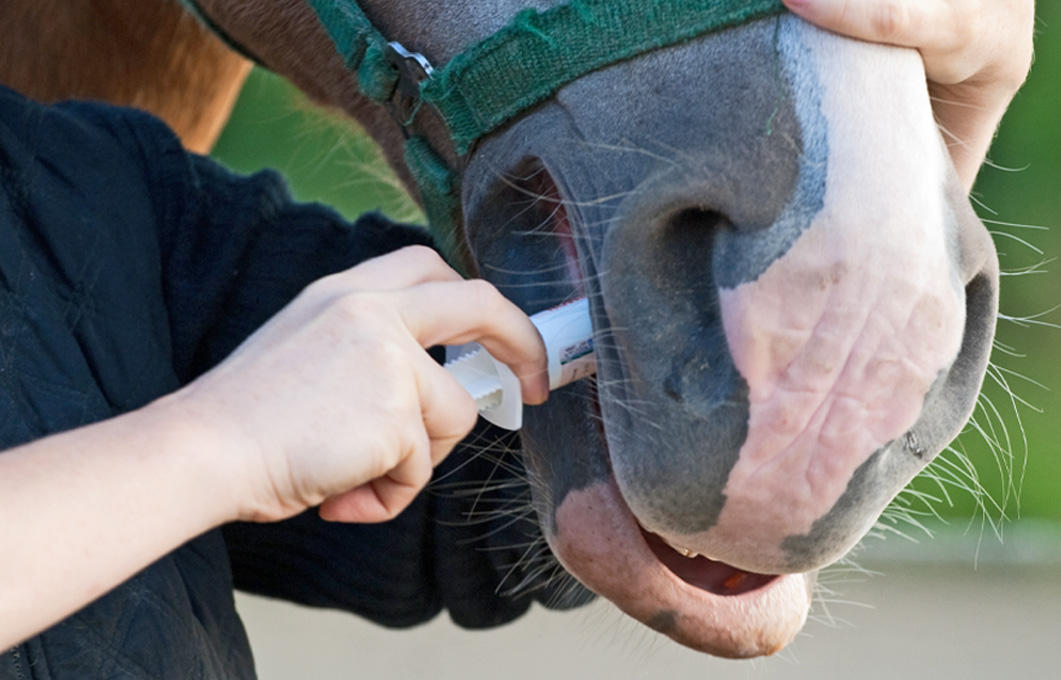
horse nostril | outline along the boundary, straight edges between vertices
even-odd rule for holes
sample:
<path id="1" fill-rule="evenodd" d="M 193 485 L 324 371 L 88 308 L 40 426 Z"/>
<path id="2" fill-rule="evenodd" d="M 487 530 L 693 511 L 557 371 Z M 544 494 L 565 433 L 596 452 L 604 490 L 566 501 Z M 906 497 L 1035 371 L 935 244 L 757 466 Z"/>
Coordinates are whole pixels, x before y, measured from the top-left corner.
<path id="1" fill-rule="evenodd" d="M 973 276 L 965 285 L 966 318 L 961 347 L 957 357 L 947 373 L 941 394 L 936 398 L 948 405 L 947 417 L 936 424 L 937 431 L 930 435 L 919 436 L 918 441 L 920 446 L 931 451 L 931 457 L 959 432 L 973 412 L 992 349 L 996 320 L 998 311 L 997 262 L 992 259 L 987 268 Z"/>
<path id="2" fill-rule="evenodd" d="M 675 238 L 681 239 L 691 231 L 706 231 L 711 232 L 729 222 L 724 215 L 718 211 L 705 208 L 686 208 L 675 214 L 669 221 L 667 225 L 668 231 L 672 232 Z"/>
<path id="3" fill-rule="evenodd" d="M 699 289 L 712 278 L 712 258 L 716 237 L 720 231 L 728 228 L 731 223 L 724 214 L 716 210 L 700 207 L 681 209 L 660 221 L 655 237 L 657 252 L 657 261 L 669 270 L 669 276 L 688 280 L 687 284 Z"/>

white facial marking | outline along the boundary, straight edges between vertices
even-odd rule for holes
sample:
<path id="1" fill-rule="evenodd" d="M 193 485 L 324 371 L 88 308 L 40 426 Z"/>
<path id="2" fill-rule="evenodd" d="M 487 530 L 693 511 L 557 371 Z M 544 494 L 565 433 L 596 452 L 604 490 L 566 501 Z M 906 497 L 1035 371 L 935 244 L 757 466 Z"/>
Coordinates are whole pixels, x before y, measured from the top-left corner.
<path id="1" fill-rule="evenodd" d="M 815 521 L 827 514 L 846 489 L 854 471 L 882 446 L 901 436 L 916 422 L 928 390 L 959 353 L 965 320 L 964 293 L 951 260 L 944 196 L 944 155 L 926 95 L 922 68 L 917 52 L 849 43 L 801 24 L 801 36 L 819 68 L 821 112 L 828 124 L 829 160 L 823 209 L 795 244 L 757 280 L 720 292 L 724 326 L 734 362 L 750 389 L 749 433 L 725 488 L 726 502 L 716 527 L 695 537 L 671 537 L 680 543 L 716 553 L 733 565 L 762 569 L 765 563 L 785 563 L 780 544 L 786 537 L 809 533 Z M 895 135 L 878 134 L 884 123 Z M 764 546 L 778 554 L 763 555 Z"/>

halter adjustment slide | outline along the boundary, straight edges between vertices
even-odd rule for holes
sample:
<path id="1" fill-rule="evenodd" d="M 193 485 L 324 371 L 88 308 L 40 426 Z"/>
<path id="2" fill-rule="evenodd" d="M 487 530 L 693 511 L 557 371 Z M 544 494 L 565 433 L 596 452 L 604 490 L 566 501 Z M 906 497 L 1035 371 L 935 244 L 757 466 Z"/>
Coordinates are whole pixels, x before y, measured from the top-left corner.
<path id="1" fill-rule="evenodd" d="M 425 56 L 417 52 L 411 52 L 399 42 L 393 40 L 387 44 L 385 55 L 389 64 L 397 70 L 399 78 L 389 106 L 391 114 L 403 129 L 406 135 L 421 104 L 421 84 L 432 77 L 435 71 L 434 67 Z"/>

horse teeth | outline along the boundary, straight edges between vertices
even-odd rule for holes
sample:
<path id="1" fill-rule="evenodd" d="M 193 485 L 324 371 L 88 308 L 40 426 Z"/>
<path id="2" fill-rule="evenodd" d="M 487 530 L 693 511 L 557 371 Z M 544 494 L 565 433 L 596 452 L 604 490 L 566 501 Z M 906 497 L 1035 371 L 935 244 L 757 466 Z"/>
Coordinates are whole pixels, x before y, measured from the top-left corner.
<path id="1" fill-rule="evenodd" d="M 672 542 L 665 538 L 663 538 L 664 542 L 675 551 L 687 558 L 694 558 L 699 556 L 698 552 Z"/>

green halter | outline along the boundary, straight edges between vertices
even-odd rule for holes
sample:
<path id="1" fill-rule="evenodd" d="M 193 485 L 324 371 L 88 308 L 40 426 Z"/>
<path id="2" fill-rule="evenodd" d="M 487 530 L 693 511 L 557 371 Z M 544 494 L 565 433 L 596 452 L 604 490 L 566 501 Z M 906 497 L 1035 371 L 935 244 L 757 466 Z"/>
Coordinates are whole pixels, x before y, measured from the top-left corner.
<path id="1" fill-rule="evenodd" d="M 418 185 L 432 230 L 450 261 L 458 261 L 460 213 L 460 177 L 422 137 L 411 132 L 417 114 L 424 104 L 431 106 L 446 125 L 457 154 L 466 155 L 478 140 L 557 92 L 561 87 L 595 70 L 664 47 L 678 44 L 699 36 L 785 11 L 781 0 L 577 0 L 542 11 L 522 9 L 508 25 L 436 70 L 422 57 L 381 36 L 354 0 L 308 0 L 349 68 L 356 72 L 359 90 L 368 98 L 390 108 L 407 133 L 405 160 Z"/>

